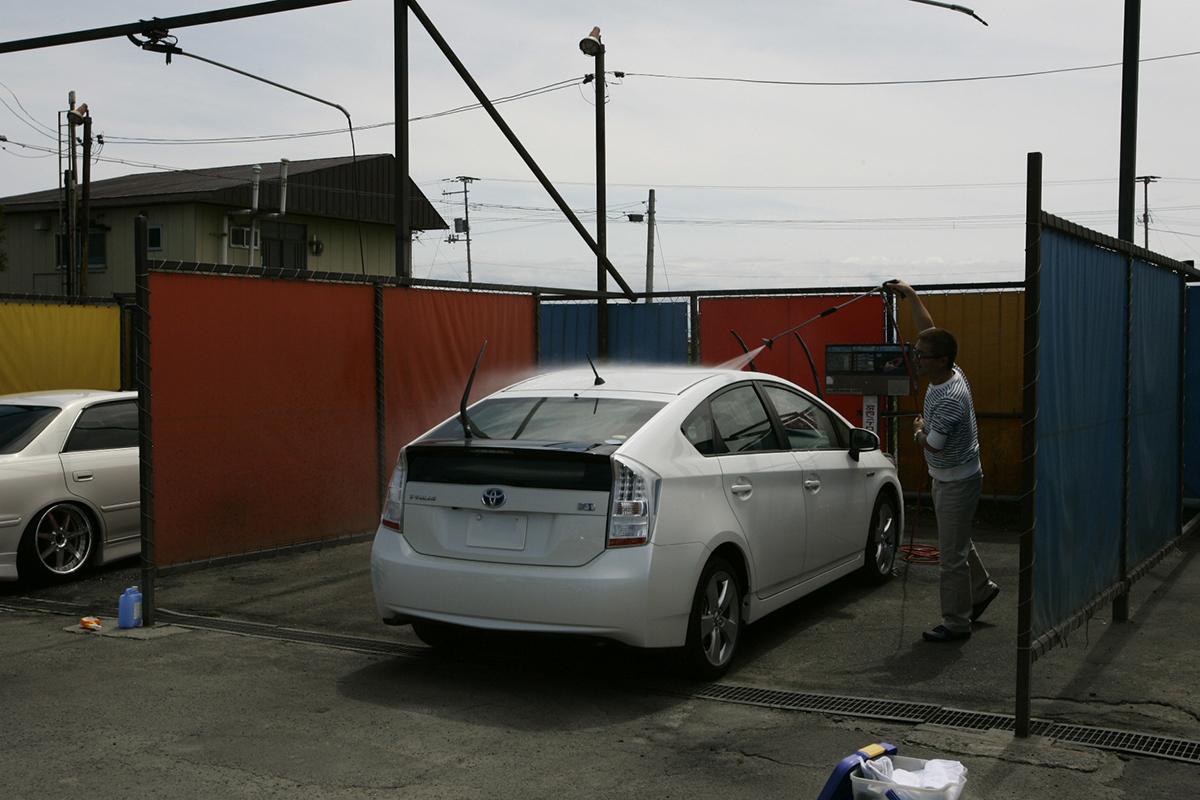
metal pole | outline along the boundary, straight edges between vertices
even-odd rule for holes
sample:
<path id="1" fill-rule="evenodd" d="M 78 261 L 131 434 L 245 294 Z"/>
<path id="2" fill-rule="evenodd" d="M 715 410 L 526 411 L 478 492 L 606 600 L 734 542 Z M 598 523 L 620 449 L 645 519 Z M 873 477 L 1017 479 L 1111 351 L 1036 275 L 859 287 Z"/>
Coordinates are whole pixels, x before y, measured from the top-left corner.
<path id="1" fill-rule="evenodd" d="M 396 160 L 395 173 L 396 217 L 395 225 L 396 245 L 395 275 L 399 278 L 409 280 L 412 276 L 410 253 L 411 235 L 411 199 L 409 191 L 409 134 L 408 35 L 408 10 L 405 0 L 394 0 L 394 83 L 396 116 L 395 137 Z"/>
<path id="2" fill-rule="evenodd" d="M 1022 486 L 1021 504 L 1022 520 L 1019 549 L 1015 735 L 1020 738 L 1029 737 L 1031 716 L 1032 624 L 1032 610 L 1034 586 L 1034 553 L 1036 522 L 1036 503 L 1037 407 L 1040 305 L 1042 154 L 1034 152 L 1027 156 L 1027 190 L 1023 381 Z"/>
<path id="3" fill-rule="evenodd" d="M 653 291 L 655 212 L 655 190 L 650 188 L 649 193 L 647 218 L 648 226 L 646 280 L 646 286 L 647 302 L 651 302 L 650 296 Z"/>
<path id="4" fill-rule="evenodd" d="M 595 57 L 596 135 L 596 187 L 597 209 L 597 291 L 603 293 L 607 292 L 606 251 L 606 221 L 605 111 L 604 46 L 600 45 Z M 598 357 L 605 360 L 608 356 L 608 340 L 609 336 L 607 299 L 602 294 L 597 299 L 597 337 Z"/>
<path id="5" fill-rule="evenodd" d="M 1148 175 L 1134 177 L 1135 181 L 1142 182 L 1144 187 L 1144 212 L 1143 216 L 1144 230 L 1144 248 L 1149 250 L 1148 238 L 1149 232 L 1149 224 L 1150 220 L 1148 206 L 1148 188 L 1149 184 L 1158 180 L 1160 176 Z"/>
<path id="6" fill-rule="evenodd" d="M 559 208 L 575 230 L 594 251 L 598 251 L 598 246 L 580 220 L 497 111 L 491 101 L 482 90 L 426 14 L 415 0 L 407 0 L 408 6 L 481 105 Z M 605 258 L 606 267 L 629 301 L 636 300 L 636 294 L 612 264 Z"/>
<path id="7" fill-rule="evenodd" d="M 380 280 L 373 282 L 374 312 L 374 336 L 376 392 L 375 396 L 376 416 L 376 438 L 378 486 L 381 514 L 383 509 L 389 478 L 387 467 L 386 400 L 385 345 L 384 326 L 385 322 L 384 307 L 384 288 Z"/>
<path id="8" fill-rule="evenodd" d="M 154 626 L 156 610 L 155 589 L 156 556 L 154 530 L 153 449 L 152 439 L 150 341 L 148 237 L 147 217 L 139 213 L 135 220 L 135 290 L 136 304 L 134 320 L 135 334 L 135 378 L 138 395 L 140 511 L 143 620 L 145 626 Z"/>
<path id="9" fill-rule="evenodd" d="M 1128 554 L 1129 548 L 1130 473 L 1132 420 L 1132 350 L 1133 312 L 1133 281 L 1134 265 L 1132 256 L 1125 255 L 1124 325 L 1123 368 L 1124 385 L 1122 454 L 1123 458 L 1119 555 L 1119 584 L 1123 590 L 1112 600 L 1112 622 L 1127 622 L 1129 618 L 1129 600 L 1131 589 Z"/>
<path id="10" fill-rule="evenodd" d="M 471 232 L 469 220 L 468 184 L 474 179 L 462 175 L 460 179 L 463 183 L 464 211 L 464 220 L 467 260 L 467 276 L 469 284 L 473 282 L 471 248 Z"/>
<path id="11" fill-rule="evenodd" d="M 71 296 L 77 294 L 76 272 L 78 243 L 77 238 L 77 184 L 76 134 L 75 111 L 75 94 L 72 90 L 69 94 L 68 137 L 67 221 L 66 255 L 67 295 Z"/>
<path id="12" fill-rule="evenodd" d="M 1180 293 L 1179 311 L 1181 323 L 1179 329 L 1178 352 L 1179 350 L 1178 369 L 1177 415 L 1179 434 L 1177 441 L 1177 463 L 1178 473 L 1176 510 L 1179 530 L 1182 534 L 1183 515 L 1183 502 L 1185 497 L 1183 481 L 1184 477 L 1184 447 L 1188 424 L 1186 420 L 1185 405 L 1187 363 L 1186 354 L 1187 333 L 1189 324 L 1187 302 L 1188 287 L 1186 277 L 1178 274 Z"/>
<path id="13" fill-rule="evenodd" d="M 81 230 L 79 295 L 84 297 L 88 296 L 88 279 L 90 240 L 90 166 L 92 150 L 92 120 L 89 113 L 83 118 L 83 154 L 82 175 L 83 181 L 81 211 L 82 220 L 80 226 Z"/>
<path id="14" fill-rule="evenodd" d="M 1121 117 L 1119 184 L 1118 238 L 1133 243 L 1135 190 L 1138 88 L 1138 71 L 1140 24 L 1140 0 L 1125 0 Z"/>

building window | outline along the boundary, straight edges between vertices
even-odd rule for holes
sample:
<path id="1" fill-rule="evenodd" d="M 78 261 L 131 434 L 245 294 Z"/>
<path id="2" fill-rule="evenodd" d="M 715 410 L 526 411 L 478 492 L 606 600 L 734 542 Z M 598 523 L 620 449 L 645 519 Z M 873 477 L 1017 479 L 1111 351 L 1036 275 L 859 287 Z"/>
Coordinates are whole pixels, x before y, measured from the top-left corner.
<path id="1" fill-rule="evenodd" d="M 150 225 L 148 228 L 148 250 L 153 251 L 158 251 L 162 249 L 163 234 L 161 225 Z"/>
<path id="2" fill-rule="evenodd" d="M 251 236 L 251 228 L 247 227 L 233 227 L 230 231 L 230 246 L 245 249 L 250 246 Z M 256 248 L 260 246 L 260 238 L 259 233 L 256 229 L 254 232 L 254 244 Z"/>
<path id="3" fill-rule="evenodd" d="M 89 234 L 88 243 L 88 267 L 89 271 L 104 270 L 107 264 L 106 259 L 106 232 L 103 230 L 97 230 L 93 229 Z"/>
<path id="4" fill-rule="evenodd" d="M 100 228 L 93 228 L 89 234 L 88 243 L 88 271 L 103 271 L 107 268 L 106 247 L 106 229 Z M 55 235 L 56 264 L 59 269 L 65 269 L 67 253 L 64 244 L 64 237 L 60 234 Z M 77 252 L 76 257 L 80 257 Z"/>

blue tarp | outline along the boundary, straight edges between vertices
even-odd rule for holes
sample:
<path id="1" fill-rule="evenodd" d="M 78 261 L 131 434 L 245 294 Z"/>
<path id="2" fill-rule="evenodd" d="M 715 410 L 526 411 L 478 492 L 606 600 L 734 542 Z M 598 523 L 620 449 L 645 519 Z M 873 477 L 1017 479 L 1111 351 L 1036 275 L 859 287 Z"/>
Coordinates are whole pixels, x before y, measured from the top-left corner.
<path id="1" fill-rule="evenodd" d="M 1122 507 L 1124 425 L 1126 262 L 1122 256 L 1043 227 L 1038 369 L 1037 476 L 1033 624 L 1035 638 L 1061 622 L 1118 579 Z"/>
<path id="2" fill-rule="evenodd" d="M 639 303 L 635 304 L 610 302 L 608 306 L 609 318 L 609 359 L 615 361 L 686 364 L 688 360 L 688 307 L 686 303 Z M 542 303 L 539 307 L 539 362 L 543 364 L 558 364 L 583 362 L 588 354 L 594 359 L 597 353 L 596 334 L 596 305 L 592 303 Z"/>
<path id="3" fill-rule="evenodd" d="M 1184 467 L 1184 483 L 1185 495 L 1190 498 L 1200 498 L 1200 286 L 1192 286 L 1187 288 L 1187 327 L 1184 436 L 1185 440 Z"/>
<path id="4" fill-rule="evenodd" d="M 1182 341 L 1181 295 L 1185 285 L 1179 275 L 1143 262 L 1134 261 L 1132 277 L 1132 312 L 1130 336 L 1130 423 L 1128 533 L 1128 565 L 1132 568 L 1180 533 L 1180 437 L 1179 428 L 1180 364 Z"/>

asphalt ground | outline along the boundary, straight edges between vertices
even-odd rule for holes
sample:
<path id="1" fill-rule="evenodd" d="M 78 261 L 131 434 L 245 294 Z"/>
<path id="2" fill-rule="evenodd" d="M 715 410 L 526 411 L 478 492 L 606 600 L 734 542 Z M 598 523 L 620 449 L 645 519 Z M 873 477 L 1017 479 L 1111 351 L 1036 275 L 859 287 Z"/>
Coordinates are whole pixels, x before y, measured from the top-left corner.
<path id="1" fill-rule="evenodd" d="M 158 606 L 173 612 L 373 639 L 398 647 L 386 654 L 171 626 L 143 632 L 144 638 L 76 633 L 79 608 L 99 614 L 112 631 L 118 594 L 141 579 L 136 562 L 111 565 L 78 582 L 57 586 L 1 585 L 0 609 L 0 716 L 7 730 L 0 756 L 0 797 L 126 797 L 135 792 L 174 797 L 816 797 L 834 763 L 869 741 L 891 740 L 905 756 L 955 758 L 969 767 L 966 798 L 1172 797 L 1190 793 L 1200 774 L 1195 765 L 992 731 L 982 732 L 743 706 L 695 698 L 675 676 L 674 658 L 606 643 L 550 637 L 480 636 L 448 654 L 425 650 L 409 629 L 385 627 L 375 619 L 368 569 L 370 544 L 365 542 L 164 576 L 158 581 Z M 844 579 L 751 626 L 738 664 L 723 684 L 937 704 L 979 712 L 1012 714 L 1015 678 L 1016 532 L 1004 514 L 982 514 L 976 543 L 1003 592 L 965 643 L 929 645 L 919 634 L 937 620 L 937 567 L 909 565 L 887 585 L 871 590 Z M 1035 718 L 1195 740 L 1200 737 L 1195 600 L 1200 583 L 1196 536 L 1188 538 L 1133 588 L 1129 623 L 1113 624 L 1101 614 L 1033 666 Z M 27 598 L 71 604 L 58 614 L 33 612 Z M 916 543 L 929 542 L 931 520 L 917 518 Z"/>

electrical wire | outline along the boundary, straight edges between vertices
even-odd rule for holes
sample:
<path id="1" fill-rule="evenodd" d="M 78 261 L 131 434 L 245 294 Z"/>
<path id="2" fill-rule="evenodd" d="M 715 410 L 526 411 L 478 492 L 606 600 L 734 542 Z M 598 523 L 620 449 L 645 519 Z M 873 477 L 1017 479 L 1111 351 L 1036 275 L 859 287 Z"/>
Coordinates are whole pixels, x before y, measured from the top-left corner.
<path id="1" fill-rule="evenodd" d="M 0 81 L 0 87 L 6 90 L 23 113 L 19 114 L 0 97 L 0 103 L 16 117 L 39 134 L 51 139 L 57 139 L 58 134 L 54 129 L 36 119 L 23 105 L 14 91 L 6 84 Z"/>
<path id="2" fill-rule="evenodd" d="M 683 184 L 649 180 L 637 182 L 607 182 L 607 186 L 636 187 L 654 186 L 658 188 L 743 191 L 805 191 L 916 190 L 1017 188 L 1026 189 L 1026 183 L 1017 181 L 923 184 L 835 185 L 750 185 L 728 184 Z M 1117 182 L 1117 178 L 1090 178 L 1049 181 L 1044 181 L 1043 185 L 1113 184 Z M 497 182 L 532 184 L 538 182 L 532 179 L 491 177 L 480 179 Z M 573 185 L 586 186 L 593 184 L 589 181 L 573 181 L 557 180 L 556 185 Z"/>
<path id="3" fill-rule="evenodd" d="M 694 81 L 742 83 L 748 84 L 815 87 L 856 87 L 879 86 L 920 85 L 974 82 L 1023 78 L 1104 69 L 1123 66 L 1122 62 L 1111 62 L 1102 64 L 1011 73 L 944 78 L 865 81 L 808 81 L 769 79 L 759 79 L 719 76 L 682 75 L 658 73 L 644 73 L 625 71 L 625 76 Z M 1200 50 L 1139 59 L 1139 64 L 1200 55 Z"/>
<path id="4" fill-rule="evenodd" d="M 341 128 L 299 132 L 222 137 L 168 138 L 107 135 L 107 139 L 114 143 L 148 145 L 196 145 L 249 143 L 308 138 L 341 134 Z M 492 100 L 493 106 L 530 98 L 567 88 L 580 82 L 582 78 L 572 78 Z M 419 116 L 408 118 L 409 122 L 428 120 L 481 108 L 482 104 L 474 103 Z M 395 126 L 395 120 L 357 126 L 358 131 L 362 131 Z"/>

